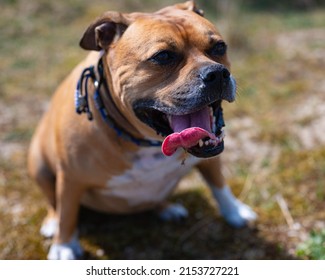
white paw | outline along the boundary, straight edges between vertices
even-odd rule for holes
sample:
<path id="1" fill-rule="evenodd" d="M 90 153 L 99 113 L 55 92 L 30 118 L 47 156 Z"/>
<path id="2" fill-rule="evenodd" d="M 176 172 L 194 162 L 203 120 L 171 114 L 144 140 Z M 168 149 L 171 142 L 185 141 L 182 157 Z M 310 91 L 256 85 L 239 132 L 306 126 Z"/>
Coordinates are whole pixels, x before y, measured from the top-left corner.
<path id="1" fill-rule="evenodd" d="M 40 231 L 41 235 L 47 238 L 50 238 L 54 236 L 56 232 L 58 227 L 58 223 L 56 219 L 55 218 L 51 218 L 51 219 L 46 220 L 41 227 Z"/>
<path id="2" fill-rule="evenodd" d="M 170 204 L 158 213 L 159 218 L 164 221 L 175 221 L 177 222 L 182 220 L 188 217 L 188 212 L 186 208 L 180 204 L 174 203 L 176 204 Z"/>
<path id="3" fill-rule="evenodd" d="M 83 250 L 76 236 L 76 234 L 69 243 L 58 244 L 54 243 L 51 247 L 47 257 L 50 260 L 75 260 L 80 258 L 83 254 Z"/>
<path id="4" fill-rule="evenodd" d="M 257 216 L 255 212 L 251 208 L 234 197 L 230 189 L 227 186 L 220 189 L 214 189 L 213 192 L 216 199 L 219 205 L 220 212 L 221 214 L 228 224 L 236 228 L 240 228 L 245 226 L 250 223 L 256 220 Z"/>
<path id="5" fill-rule="evenodd" d="M 231 210 L 227 209 L 226 211 L 221 210 L 221 213 L 224 218 L 228 224 L 236 228 L 240 228 L 243 227 L 256 220 L 257 216 L 256 214 L 250 207 L 243 203 L 237 200 L 235 204 L 236 204 Z"/>

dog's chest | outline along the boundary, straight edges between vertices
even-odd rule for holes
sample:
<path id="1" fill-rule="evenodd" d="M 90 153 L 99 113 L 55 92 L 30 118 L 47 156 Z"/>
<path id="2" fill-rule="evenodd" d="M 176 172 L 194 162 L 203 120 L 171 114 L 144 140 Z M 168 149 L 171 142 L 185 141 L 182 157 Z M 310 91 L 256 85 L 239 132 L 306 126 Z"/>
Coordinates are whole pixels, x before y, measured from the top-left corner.
<path id="1" fill-rule="evenodd" d="M 126 200 L 129 206 L 136 206 L 143 203 L 157 203 L 164 200 L 171 192 L 181 178 L 188 173 L 191 169 L 198 161 L 198 159 L 191 156 L 189 156 L 183 165 L 180 156 L 182 151 L 179 152 L 170 157 L 165 157 L 161 152 L 160 148 L 142 148 L 134 155 L 132 168 L 128 169 L 122 174 L 110 178 L 107 182 L 105 192 L 110 196 L 114 196 Z"/>

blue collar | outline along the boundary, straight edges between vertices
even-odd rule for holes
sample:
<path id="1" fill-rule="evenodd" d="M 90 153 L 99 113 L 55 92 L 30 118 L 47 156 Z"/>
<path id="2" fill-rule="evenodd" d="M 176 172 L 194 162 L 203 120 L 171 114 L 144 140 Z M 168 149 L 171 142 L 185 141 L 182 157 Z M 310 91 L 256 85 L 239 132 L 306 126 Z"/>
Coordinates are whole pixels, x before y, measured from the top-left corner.
<path id="1" fill-rule="evenodd" d="M 94 65 L 84 69 L 79 79 L 75 92 L 75 103 L 76 113 L 81 114 L 86 113 L 89 121 L 93 121 L 93 114 L 89 108 L 88 93 L 88 82 L 90 81 L 93 83 L 95 90 L 93 97 L 94 103 L 96 108 L 99 112 L 103 120 L 116 132 L 118 136 L 125 140 L 130 141 L 139 146 L 146 147 L 157 147 L 161 146 L 162 142 L 161 141 L 149 140 L 138 138 L 135 137 L 119 126 L 113 118 L 109 115 L 104 103 L 100 94 L 100 89 L 103 84 L 109 97 L 110 93 L 104 75 L 103 62 L 101 57 L 97 66 L 97 70 L 99 77 L 99 79 L 96 78 L 95 69 Z"/>

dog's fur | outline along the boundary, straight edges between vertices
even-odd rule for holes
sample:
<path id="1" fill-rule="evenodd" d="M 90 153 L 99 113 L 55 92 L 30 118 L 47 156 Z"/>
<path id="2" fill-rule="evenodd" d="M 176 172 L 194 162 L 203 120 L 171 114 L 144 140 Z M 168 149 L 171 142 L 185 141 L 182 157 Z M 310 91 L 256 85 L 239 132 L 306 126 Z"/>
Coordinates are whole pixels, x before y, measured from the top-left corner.
<path id="1" fill-rule="evenodd" d="M 162 219 L 176 219 L 187 216 L 187 211 L 180 205 L 168 205 L 166 200 L 181 178 L 188 173 L 193 166 L 197 167 L 209 185 L 219 206 L 221 215 L 233 226 L 238 227 L 246 225 L 249 220 L 255 219 L 255 214 L 250 208 L 237 200 L 227 186 L 222 175 L 220 157 L 216 156 L 206 160 L 190 155 L 182 166 L 182 148 L 170 157 L 162 155 L 160 148 L 150 147 L 140 147 L 131 141 L 124 140 L 104 121 L 89 97 L 89 101 L 94 120 L 89 121 L 85 115 L 75 114 L 74 96 L 75 88 L 83 69 L 92 65 L 96 66 L 100 57 L 103 56 L 104 72 L 111 97 L 111 101 L 104 86 L 100 89 L 104 104 L 109 108 L 113 107 L 108 103 L 113 102 L 117 110 L 109 110 L 110 117 L 122 128 L 134 137 L 140 139 L 153 139 L 162 141 L 164 137 L 158 135 L 154 128 L 141 120 L 135 110 L 138 104 L 154 103 L 156 108 L 170 114 L 179 115 L 193 112 L 203 102 L 206 84 L 202 83 L 203 76 L 206 83 L 212 80 L 216 88 L 208 91 L 212 98 L 234 101 L 236 91 L 234 79 L 225 74 L 227 80 L 213 81 L 221 68 L 224 73 L 230 71 L 230 64 L 226 53 L 211 57 L 208 52 L 214 42 L 223 40 L 215 27 L 202 16 L 202 11 L 197 8 L 191 0 L 185 3 L 165 8 L 153 14 L 136 13 L 126 14 L 107 12 L 91 24 L 81 39 L 80 45 L 87 50 L 92 50 L 86 59 L 79 64 L 58 88 L 32 139 L 28 161 L 30 174 L 40 186 L 49 202 L 49 211 L 40 232 L 45 236 L 54 238 L 48 257 L 50 259 L 73 259 L 82 257 L 82 250 L 77 238 L 76 226 L 79 207 L 80 203 L 94 209 L 111 213 L 129 213 L 156 208 Z M 178 60 L 163 54 L 157 58 L 156 53 L 166 49 L 179 54 Z M 89 82 L 88 90 L 91 97 L 94 93 L 94 86 Z M 210 153 L 203 156 L 210 157 Z"/>

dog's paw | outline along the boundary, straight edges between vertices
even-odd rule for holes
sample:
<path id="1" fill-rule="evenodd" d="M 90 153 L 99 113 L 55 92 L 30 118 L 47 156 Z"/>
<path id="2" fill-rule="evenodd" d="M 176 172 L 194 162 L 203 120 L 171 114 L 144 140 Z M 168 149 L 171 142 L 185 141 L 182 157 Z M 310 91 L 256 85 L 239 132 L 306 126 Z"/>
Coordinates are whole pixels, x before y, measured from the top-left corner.
<path id="1" fill-rule="evenodd" d="M 241 228 L 246 226 L 250 223 L 254 222 L 256 220 L 257 216 L 256 214 L 250 207 L 243 203 L 237 200 L 232 208 L 233 209 L 221 210 L 221 213 L 227 223 L 232 226 L 236 228 Z"/>
<path id="2" fill-rule="evenodd" d="M 164 207 L 158 211 L 158 216 L 162 221 L 171 222 L 178 222 L 187 218 L 188 216 L 188 212 L 186 208 L 182 205 L 177 203 L 173 204 L 169 204 Z"/>
<path id="3" fill-rule="evenodd" d="M 50 218 L 45 221 L 44 222 L 41 227 L 40 231 L 41 235 L 45 237 L 46 238 L 52 238 L 55 234 L 57 230 L 58 226 L 58 224 L 57 219 L 53 218 Z"/>
<path id="4" fill-rule="evenodd" d="M 220 189 L 214 189 L 213 193 L 219 205 L 220 212 L 223 217 L 228 224 L 236 228 L 240 228 L 248 225 L 253 222 L 257 219 L 257 215 L 251 208 L 234 197 L 231 191 L 228 187 L 224 187 Z"/>
<path id="5" fill-rule="evenodd" d="M 47 257 L 50 260 L 74 260 L 79 259 L 81 258 L 83 254 L 83 250 L 77 238 L 73 237 L 71 241 L 67 243 L 60 244 L 54 243 L 51 247 Z"/>

